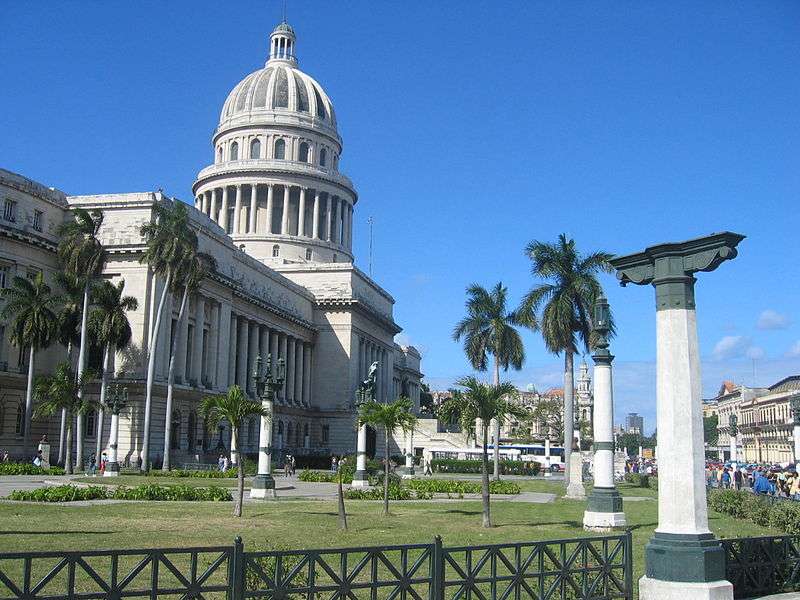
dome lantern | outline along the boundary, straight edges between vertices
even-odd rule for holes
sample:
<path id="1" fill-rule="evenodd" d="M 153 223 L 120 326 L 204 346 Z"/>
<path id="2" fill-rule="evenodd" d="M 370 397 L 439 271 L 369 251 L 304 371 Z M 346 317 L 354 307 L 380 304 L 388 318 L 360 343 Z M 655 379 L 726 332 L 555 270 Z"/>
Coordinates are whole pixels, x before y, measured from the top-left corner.
<path id="1" fill-rule="evenodd" d="M 270 49 L 269 58 L 267 64 L 277 61 L 284 61 L 296 66 L 297 62 L 295 54 L 295 47 L 296 37 L 293 28 L 284 20 L 274 29 L 270 35 Z"/>

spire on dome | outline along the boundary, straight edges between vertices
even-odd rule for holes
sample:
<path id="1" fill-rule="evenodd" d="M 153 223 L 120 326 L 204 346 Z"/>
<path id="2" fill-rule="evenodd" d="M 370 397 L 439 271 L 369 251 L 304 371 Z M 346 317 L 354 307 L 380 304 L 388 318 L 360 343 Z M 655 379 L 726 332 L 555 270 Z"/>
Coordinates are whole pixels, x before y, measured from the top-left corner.
<path id="1" fill-rule="evenodd" d="M 297 66 L 297 61 L 295 54 L 295 49 L 296 37 L 293 29 L 285 20 L 278 24 L 270 35 L 270 51 L 267 63 L 274 61 L 285 61 Z"/>

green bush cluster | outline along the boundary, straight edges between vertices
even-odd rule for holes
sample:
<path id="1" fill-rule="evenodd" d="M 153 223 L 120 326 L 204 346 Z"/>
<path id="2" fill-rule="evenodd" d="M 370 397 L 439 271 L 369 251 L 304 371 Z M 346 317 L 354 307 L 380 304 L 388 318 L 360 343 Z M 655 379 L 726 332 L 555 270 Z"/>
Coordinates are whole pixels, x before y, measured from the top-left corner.
<path id="1" fill-rule="evenodd" d="M 80 487 L 72 485 L 62 485 L 40 488 L 33 490 L 14 490 L 9 495 L 9 499 L 14 500 L 40 502 L 67 502 L 100 499 L 104 499 L 108 497 L 108 491 L 105 487 L 97 486 Z"/>
<path id="2" fill-rule="evenodd" d="M 321 482 L 334 483 L 338 482 L 338 474 L 329 471 L 303 470 L 298 475 L 298 480 L 306 482 Z M 347 484 L 351 484 L 354 476 L 354 469 L 348 465 L 346 465 L 341 469 L 342 475 L 342 483 Z"/>
<path id="3" fill-rule="evenodd" d="M 418 491 L 397 485 L 390 484 L 388 490 L 389 500 L 430 500 L 434 495 L 430 492 L 422 490 Z M 345 498 L 355 500 L 383 500 L 383 487 L 376 487 L 366 489 L 350 489 L 345 492 Z"/>
<path id="4" fill-rule="evenodd" d="M 640 473 L 625 473 L 625 481 L 639 487 L 657 490 L 658 488 L 658 477 Z"/>
<path id="5" fill-rule="evenodd" d="M 447 480 L 429 479 L 416 479 L 407 481 L 407 486 L 411 489 L 418 491 L 424 491 L 434 493 L 462 494 L 473 493 L 481 493 L 482 487 L 481 482 L 477 481 Z M 515 482 L 503 480 L 489 482 L 489 489 L 491 494 L 519 494 L 521 490 L 520 486 Z"/>
<path id="6" fill-rule="evenodd" d="M 88 500 L 105 499 L 164 501 L 230 501 L 232 497 L 229 489 L 216 486 L 205 488 L 197 488 L 183 485 L 171 486 L 162 486 L 154 484 L 147 484 L 129 488 L 121 486 L 115 490 L 102 486 L 94 486 L 80 487 L 72 485 L 66 485 L 47 487 L 31 490 L 13 490 L 9 496 L 11 500 L 42 502 L 67 502 Z"/>
<path id="7" fill-rule="evenodd" d="M 186 470 L 180 469 L 167 471 L 155 470 L 150 471 L 147 475 L 153 477 L 195 478 L 210 479 L 216 479 L 237 478 L 237 469 L 233 468 L 225 471 L 213 470 Z"/>
<path id="8" fill-rule="evenodd" d="M 439 459 L 433 459 L 431 462 L 431 467 L 434 472 L 461 473 L 481 473 L 481 460 Z M 538 475 L 541 469 L 541 465 L 536 462 L 531 463 L 522 461 L 506 460 L 500 460 L 500 467 L 501 474 L 510 475 L 515 475 L 534 476 Z M 492 468 L 491 463 L 489 468 Z"/>
<path id="9" fill-rule="evenodd" d="M 64 469 L 56 466 L 52 466 L 48 469 L 41 468 L 36 466 L 31 463 L 0 463 L 0 475 L 64 475 Z"/>
<path id="10" fill-rule="evenodd" d="M 747 491 L 725 490 L 709 490 L 708 501 L 709 507 L 718 512 L 726 514 L 739 519 L 747 519 L 760 526 L 773 528 L 784 531 L 791 535 L 800 535 L 800 503 L 789 501 L 782 501 L 772 502 Z"/>

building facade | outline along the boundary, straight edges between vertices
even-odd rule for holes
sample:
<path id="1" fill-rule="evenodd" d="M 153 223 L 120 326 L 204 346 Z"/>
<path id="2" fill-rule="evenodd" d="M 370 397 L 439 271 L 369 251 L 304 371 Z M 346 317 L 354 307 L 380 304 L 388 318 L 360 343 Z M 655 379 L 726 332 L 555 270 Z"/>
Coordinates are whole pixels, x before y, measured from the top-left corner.
<path id="1" fill-rule="evenodd" d="M 147 350 L 154 335 L 157 339 L 155 387 L 150 448 L 151 459 L 157 464 L 164 451 L 164 423 L 171 418 L 173 464 L 196 461 L 229 446 L 229 432 L 204 432 L 196 408 L 205 394 L 220 393 L 236 383 L 253 396 L 252 370 L 257 356 L 282 357 L 286 362 L 286 382 L 276 402 L 273 438 L 277 447 L 293 454 L 347 454 L 355 449 L 355 391 L 374 361 L 378 363 L 377 400 L 389 401 L 403 394 L 419 404 L 421 355 L 412 347 L 400 347 L 393 339 L 402 328 L 393 320 L 393 296 L 355 266 L 352 250 L 353 224 L 358 195 L 352 182 L 338 170 L 343 146 L 332 102 L 318 82 L 298 69 L 295 31 L 283 22 L 270 34 L 267 64 L 244 78 L 229 94 L 212 137 L 213 159 L 196 177 L 191 224 L 198 232 L 199 250 L 215 258 L 216 268 L 190 300 L 187 319 L 178 323 L 179 297 L 168 294 L 159 332 L 152 331 L 164 281 L 139 262 L 145 246 L 139 227 L 153 219 L 152 204 L 180 201 L 157 192 L 71 196 L 8 171 L 0 170 L 0 195 L 4 210 L 0 224 L 0 286 L 9 286 L 14 275 L 31 276 L 40 270 L 51 283 L 56 270 L 57 229 L 75 207 L 102 211 L 104 219 L 99 236 L 109 254 L 103 276 L 114 282 L 125 280 L 125 294 L 136 296 L 140 308 L 128 315 L 134 332 L 131 346 L 115 354 L 112 367 L 116 380 L 128 388 L 131 408 L 120 417 L 120 461 L 135 462 L 141 449 Z M 17 456 L 22 450 L 20 404 L 24 412 L 26 356 L 10 344 L 8 327 L 0 327 L 0 447 Z M 85 455 L 106 444 L 109 416 L 101 424 L 93 413 L 87 417 Z M 174 411 L 165 415 L 166 380 L 172 341 L 177 343 Z M 64 348 L 54 344 L 37 356 L 36 373 L 47 373 L 67 355 Z M 32 439 L 47 433 L 54 448 L 58 446 L 61 425 L 55 420 L 33 423 Z M 258 450 L 258 422 L 254 418 L 241 434 L 244 453 Z"/>
<path id="2" fill-rule="evenodd" d="M 741 402 L 740 406 L 739 429 L 744 460 L 750 462 L 780 464 L 795 463 L 798 458 L 794 454 L 792 399 L 800 395 L 800 375 L 794 375 L 786 378 L 763 390 L 763 392 Z"/>

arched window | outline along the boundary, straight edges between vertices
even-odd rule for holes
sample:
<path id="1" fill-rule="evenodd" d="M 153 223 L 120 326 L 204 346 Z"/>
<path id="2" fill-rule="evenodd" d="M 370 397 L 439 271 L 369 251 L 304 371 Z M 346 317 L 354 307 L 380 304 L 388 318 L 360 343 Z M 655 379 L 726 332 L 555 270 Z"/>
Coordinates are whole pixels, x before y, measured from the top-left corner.
<path id="1" fill-rule="evenodd" d="M 179 410 L 174 410 L 172 414 L 172 426 L 170 438 L 170 448 L 173 450 L 180 450 L 180 441 L 181 437 L 180 433 L 181 419 L 181 414 Z"/>
<path id="2" fill-rule="evenodd" d="M 280 249 L 279 244 L 278 246 L 277 244 L 273 246 L 272 251 L 272 256 L 275 257 L 279 257 Z"/>
<path id="3" fill-rule="evenodd" d="M 305 162 L 305 163 L 309 162 L 309 153 L 310 151 L 308 143 L 302 142 L 299 147 L 298 158 L 299 162 Z"/>
<path id="4" fill-rule="evenodd" d="M 304 426 L 303 430 L 304 440 L 304 444 L 305 442 L 305 438 L 309 436 L 309 425 L 306 423 Z"/>
<path id="5" fill-rule="evenodd" d="M 23 403 L 19 403 L 17 409 L 15 427 L 15 434 L 18 436 L 24 436 L 24 417 L 25 411 Z"/>
<path id="6" fill-rule="evenodd" d="M 194 450 L 196 443 L 197 416 L 195 412 L 191 411 L 188 416 L 187 433 L 188 442 L 188 446 L 190 451 Z"/>
<path id="7" fill-rule="evenodd" d="M 87 413 L 86 420 L 86 435 L 89 437 L 94 437 L 96 433 L 96 412 L 93 410 Z"/>
<path id="8" fill-rule="evenodd" d="M 307 261 L 311 261 L 312 259 L 313 254 L 311 249 L 309 248 L 310 249 L 306 249 L 305 257 Z"/>
<path id="9" fill-rule="evenodd" d="M 221 145 L 218 149 L 217 154 L 217 162 L 220 163 L 222 162 L 223 158 L 223 151 Z"/>
<path id="10" fill-rule="evenodd" d="M 326 166 L 327 158 L 327 152 L 325 148 L 321 148 L 319 154 L 319 162 L 320 166 Z"/>
<path id="11" fill-rule="evenodd" d="M 259 159 L 261 154 L 261 144 L 260 140 L 256 138 L 251 142 L 250 147 L 250 159 Z"/>
<path id="12" fill-rule="evenodd" d="M 286 144 L 284 140 L 280 138 L 276 140 L 274 147 L 274 159 L 285 159 Z"/>
<path id="13" fill-rule="evenodd" d="M 233 142 L 230 147 L 229 160 L 238 160 L 239 156 L 239 149 L 238 142 Z"/>

